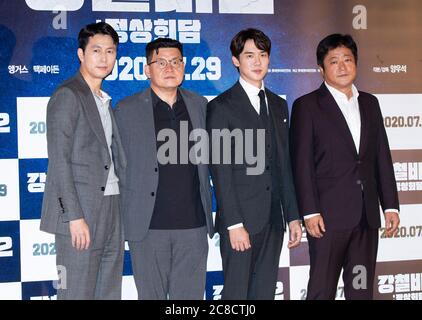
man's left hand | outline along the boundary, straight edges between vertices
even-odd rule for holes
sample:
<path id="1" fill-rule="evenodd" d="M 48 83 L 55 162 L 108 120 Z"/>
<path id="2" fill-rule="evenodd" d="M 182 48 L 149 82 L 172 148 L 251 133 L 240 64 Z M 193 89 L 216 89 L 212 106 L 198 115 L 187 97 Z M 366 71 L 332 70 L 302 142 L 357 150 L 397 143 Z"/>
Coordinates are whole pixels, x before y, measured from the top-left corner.
<path id="1" fill-rule="evenodd" d="M 385 217 L 385 221 L 386 235 L 389 237 L 393 236 L 396 231 L 398 228 L 400 221 L 399 214 L 393 211 L 386 211 L 384 215 Z"/>
<path id="2" fill-rule="evenodd" d="M 302 228 L 300 222 L 300 220 L 294 220 L 289 223 L 290 239 L 288 243 L 288 248 L 290 249 L 299 246 L 301 240 L 302 234 Z"/>

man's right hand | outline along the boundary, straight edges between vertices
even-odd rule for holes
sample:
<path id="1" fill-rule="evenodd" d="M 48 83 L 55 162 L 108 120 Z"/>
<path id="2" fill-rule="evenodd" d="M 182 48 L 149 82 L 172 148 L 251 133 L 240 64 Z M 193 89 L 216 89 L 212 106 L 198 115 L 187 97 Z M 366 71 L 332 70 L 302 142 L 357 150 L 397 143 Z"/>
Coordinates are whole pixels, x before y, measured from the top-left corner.
<path id="1" fill-rule="evenodd" d="M 244 227 L 240 227 L 229 230 L 229 236 L 232 249 L 238 251 L 244 251 L 251 248 L 250 240 L 249 238 L 249 234 Z"/>
<path id="2" fill-rule="evenodd" d="M 326 231 L 325 228 L 324 222 L 321 213 L 317 215 L 312 217 L 308 219 L 304 219 L 305 226 L 307 231 L 312 237 L 319 238 L 323 237 L 323 233 Z"/>
<path id="3" fill-rule="evenodd" d="M 69 222 L 70 232 L 71 234 L 72 246 L 78 250 L 88 249 L 90 244 L 90 235 L 89 228 L 84 219 L 85 218 L 80 218 L 82 219 L 73 220 Z"/>

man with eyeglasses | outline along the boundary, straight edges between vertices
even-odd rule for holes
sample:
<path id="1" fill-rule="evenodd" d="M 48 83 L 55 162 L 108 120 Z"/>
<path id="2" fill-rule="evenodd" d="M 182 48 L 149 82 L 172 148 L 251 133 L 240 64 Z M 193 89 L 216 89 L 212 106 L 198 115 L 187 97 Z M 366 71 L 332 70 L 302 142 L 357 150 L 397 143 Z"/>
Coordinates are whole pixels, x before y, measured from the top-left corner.
<path id="1" fill-rule="evenodd" d="M 139 299 L 176 299 L 203 299 L 205 286 L 206 266 L 208 250 L 207 232 L 211 238 L 214 233 L 211 211 L 211 196 L 207 164 L 195 164 L 185 160 L 190 158 L 187 152 L 193 148 L 194 141 L 183 141 L 186 135 L 180 136 L 181 129 L 188 128 L 188 133 L 197 128 L 205 129 L 206 99 L 194 93 L 179 87 L 184 77 L 183 49 L 181 42 L 167 38 L 159 38 L 146 45 L 147 64 L 144 72 L 150 80 L 150 87 L 143 91 L 121 101 L 115 111 L 116 120 L 121 132 L 123 146 L 127 156 L 127 170 L 121 181 L 122 207 L 125 236 L 129 242 L 133 271 Z M 178 149 L 176 161 L 168 162 L 169 156 L 160 151 L 166 149 L 174 148 Z M 170 131 L 175 139 L 165 139 L 159 138 Z M 185 143 L 189 148 L 178 148 Z"/>

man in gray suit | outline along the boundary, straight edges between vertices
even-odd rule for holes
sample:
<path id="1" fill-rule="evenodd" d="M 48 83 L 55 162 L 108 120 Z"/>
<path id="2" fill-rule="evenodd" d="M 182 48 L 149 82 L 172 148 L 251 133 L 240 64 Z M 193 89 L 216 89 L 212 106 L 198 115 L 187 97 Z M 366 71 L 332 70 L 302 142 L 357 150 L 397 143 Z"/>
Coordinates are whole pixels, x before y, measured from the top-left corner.
<path id="1" fill-rule="evenodd" d="M 205 129 L 206 99 L 192 92 L 179 88 L 184 78 L 184 69 L 182 45 L 179 41 L 167 38 L 159 38 L 146 45 L 147 64 L 144 71 L 150 80 L 150 88 L 121 101 L 115 110 L 115 117 L 121 133 L 123 146 L 127 156 L 127 167 L 122 185 L 122 205 L 125 236 L 129 243 L 135 281 L 140 299 L 202 299 L 204 294 L 207 256 L 208 252 L 207 231 L 211 238 L 214 233 L 211 211 L 211 197 L 208 168 L 206 164 L 193 161 L 183 161 L 188 159 L 187 149 L 191 150 L 193 145 L 182 132 L 189 134 L 195 129 Z M 178 150 L 175 161 L 166 162 L 167 157 L 173 147 L 177 148 L 186 142 L 186 150 Z M 162 137 L 167 132 L 175 133 L 166 143 Z"/>
<path id="2" fill-rule="evenodd" d="M 62 84 L 52 96 L 47 107 L 47 139 L 49 163 L 41 217 L 41 230 L 55 234 L 57 263 L 59 273 L 58 292 L 58 299 L 121 299 L 121 289 L 124 245 L 119 207 L 119 180 L 118 176 L 125 166 L 126 161 L 110 104 L 110 98 L 101 88 L 102 81 L 112 71 L 115 61 L 118 42 L 118 35 L 110 25 L 101 22 L 88 25 L 81 30 L 78 37 L 79 47 L 77 53 L 80 60 L 80 69 L 76 75 Z"/>

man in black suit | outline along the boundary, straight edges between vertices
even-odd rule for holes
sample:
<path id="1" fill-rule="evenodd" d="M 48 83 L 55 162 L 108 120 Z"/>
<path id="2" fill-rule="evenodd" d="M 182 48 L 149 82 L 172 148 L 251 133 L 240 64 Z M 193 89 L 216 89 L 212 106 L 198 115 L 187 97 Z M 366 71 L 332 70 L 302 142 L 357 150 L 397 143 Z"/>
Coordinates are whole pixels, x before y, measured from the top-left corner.
<path id="1" fill-rule="evenodd" d="M 211 137 L 214 130 L 227 130 L 241 132 L 245 139 L 245 152 L 250 147 L 257 151 L 257 168 L 263 162 L 262 170 L 250 171 L 251 167 L 245 164 L 249 161 L 245 158 L 242 164 L 218 164 L 214 155 L 226 151 L 217 140 L 213 139 L 211 149 L 212 158 L 211 173 L 216 192 L 217 206 L 216 227 L 220 237 L 220 249 L 222 257 L 224 277 L 224 287 L 221 299 L 274 299 L 283 234 L 287 221 L 290 229 L 289 249 L 299 245 L 302 232 L 297 207 L 290 162 L 288 139 L 288 109 L 285 101 L 264 87 L 263 80 L 268 70 L 271 45 L 270 39 L 261 31 L 254 29 L 247 29 L 239 32 L 231 42 L 232 61 L 240 73 L 240 79 L 234 86 L 214 99 L 208 104 L 207 127 Z M 245 131 L 252 130 L 258 134 L 249 140 Z M 258 131 L 264 134 L 265 141 L 260 141 Z M 232 139 L 231 147 L 235 146 L 240 140 Z M 231 150 L 231 160 L 235 152 Z"/>
<path id="2" fill-rule="evenodd" d="M 378 101 L 374 96 L 357 90 L 353 83 L 356 77 L 357 45 L 349 35 L 332 34 L 323 39 L 319 44 L 317 50 L 317 60 L 324 82 L 318 89 L 296 100 L 293 106 L 290 132 L 293 170 L 298 197 L 299 211 L 304 220 L 307 231 L 310 257 L 310 274 L 307 299 L 334 299 L 340 272 L 343 267 L 344 290 L 346 299 L 372 299 L 374 278 L 378 244 L 378 229 L 380 225 L 379 200 L 384 211 L 387 234 L 391 235 L 396 231 L 399 224 L 399 204 L 389 146 Z"/>

